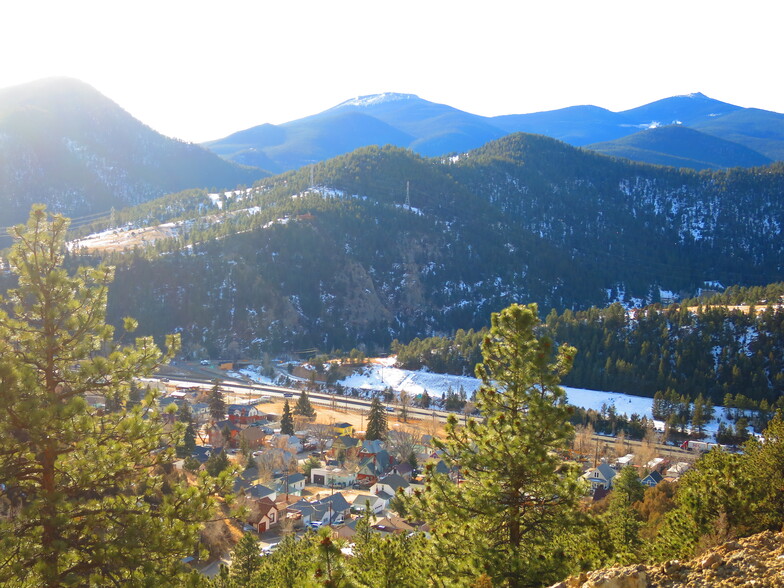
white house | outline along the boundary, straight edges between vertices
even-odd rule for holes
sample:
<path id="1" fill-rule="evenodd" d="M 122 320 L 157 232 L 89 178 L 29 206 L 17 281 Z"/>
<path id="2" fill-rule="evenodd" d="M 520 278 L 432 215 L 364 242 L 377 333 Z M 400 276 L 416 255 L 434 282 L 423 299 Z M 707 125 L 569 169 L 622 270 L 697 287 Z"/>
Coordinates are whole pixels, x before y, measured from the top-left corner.
<path id="1" fill-rule="evenodd" d="M 612 479 L 617 475 L 616 471 L 607 464 L 603 462 L 596 467 L 588 470 L 581 477 L 589 482 L 593 491 L 598 488 L 602 488 L 608 491 L 612 486 Z"/>
<path id="2" fill-rule="evenodd" d="M 403 492 L 404 494 L 409 495 L 413 492 L 410 483 L 401 476 L 397 474 L 389 474 L 371 486 L 370 491 L 374 494 L 378 495 L 384 493 L 390 496 L 394 496 L 399 491 Z"/>

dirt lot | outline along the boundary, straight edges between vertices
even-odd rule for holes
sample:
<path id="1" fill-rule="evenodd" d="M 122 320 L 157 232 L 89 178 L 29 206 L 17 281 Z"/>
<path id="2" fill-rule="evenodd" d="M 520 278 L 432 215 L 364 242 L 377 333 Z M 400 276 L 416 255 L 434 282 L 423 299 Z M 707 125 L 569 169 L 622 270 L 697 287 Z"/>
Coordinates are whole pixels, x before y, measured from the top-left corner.
<path id="1" fill-rule="evenodd" d="M 332 424 L 340 422 L 348 422 L 354 426 L 355 431 L 363 431 L 367 423 L 367 411 L 348 409 L 342 406 L 333 409 L 325 405 L 313 404 L 317 414 L 315 421 L 317 423 Z M 444 424 L 427 420 L 421 420 L 409 418 L 407 422 L 401 421 L 397 415 L 388 415 L 388 426 L 390 430 L 405 430 L 415 431 L 421 434 L 444 436 Z M 279 415 L 283 413 L 284 400 L 276 400 L 263 404 L 265 410 Z M 290 399 L 290 406 L 292 410 L 296 401 L 296 397 L 293 403 Z"/>

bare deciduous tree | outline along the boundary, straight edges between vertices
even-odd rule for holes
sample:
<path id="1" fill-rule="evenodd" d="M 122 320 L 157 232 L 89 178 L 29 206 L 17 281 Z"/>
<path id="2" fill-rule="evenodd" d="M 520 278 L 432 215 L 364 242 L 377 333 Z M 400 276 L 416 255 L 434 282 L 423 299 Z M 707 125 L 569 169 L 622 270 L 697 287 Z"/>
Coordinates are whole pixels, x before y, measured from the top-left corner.
<path id="1" fill-rule="evenodd" d="M 416 453 L 417 449 L 422 443 L 421 435 L 418 431 L 410 429 L 399 430 L 395 429 L 388 433 L 386 444 L 389 452 L 400 462 L 408 461 L 411 455 Z"/>

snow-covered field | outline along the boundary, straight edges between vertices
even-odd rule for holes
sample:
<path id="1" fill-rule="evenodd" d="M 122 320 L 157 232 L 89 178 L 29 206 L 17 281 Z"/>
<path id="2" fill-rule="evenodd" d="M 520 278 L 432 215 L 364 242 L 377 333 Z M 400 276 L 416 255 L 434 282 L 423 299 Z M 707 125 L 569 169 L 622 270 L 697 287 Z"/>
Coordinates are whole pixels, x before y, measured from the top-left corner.
<path id="1" fill-rule="evenodd" d="M 480 386 L 480 380 L 471 377 L 436 374 L 423 371 L 410 371 L 392 367 L 395 358 L 388 358 L 365 368 L 340 382 L 344 386 L 367 390 L 381 390 L 390 387 L 397 392 L 404 390 L 414 396 L 426 390 L 431 397 L 444 397 L 450 388 L 457 393 L 462 385 L 468 398 Z M 652 419 L 652 398 L 617 393 L 576 388 L 564 387 L 569 403 L 582 408 L 600 411 L 603 405 L 614 406 L 617 414 L 629 417 L 634 414 Z M 705 430 L 712 437 L 717 430 L 723 414 L 722 407 L 716 406 L 715 411 L 716 418 L 706 425 Z M 657 425 L 663 427 L 663 423 L 656 421 Z"/>
<path id="2" fill-rule="evenodd" d="M 462 386 L 468 399 L 480 385 L 480 381 L 473 377 L 438 374 L 422 371 L 411 371 L 392 367 L 396 358 L 374 359 L 374 363 L 338 382 L 343 386 L 365 391 L 368 396 L 373 391 L 391 388 L 396 392 L 405 391 L 414 396 L 427 392 L 431 397 L 440 398 L 445 397 L 449 389 L 458 394 Z M 617 393 L 576 388 L 564 387 L 569 403 L 582 408 L 600 411 L 603 406 L 614 406 L 617 414 L 629 417 L 634 414 L 652 419 L 652 398 Z M 233 375 L 247 377 L 259 383 L 272 384 L 271 380 L 261 375 L 260 368 L 251 367 Z M 709 438 L 714 436 L 722 419 L 723 408 L 718 405 L 715 409 L 716 418 L 704 427 Z M 657 427 L 663 428 L 664 424 L 659 421 L 654 421 Z"/>

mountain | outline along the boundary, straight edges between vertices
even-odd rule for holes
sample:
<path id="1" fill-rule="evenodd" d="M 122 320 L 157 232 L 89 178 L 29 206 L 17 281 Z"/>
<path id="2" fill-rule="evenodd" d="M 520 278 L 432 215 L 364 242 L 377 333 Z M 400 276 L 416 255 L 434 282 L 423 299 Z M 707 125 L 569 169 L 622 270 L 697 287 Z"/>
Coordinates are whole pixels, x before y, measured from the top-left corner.
<path id="1" fill-rule="evenodd" d="M 482 117 L 463 112 L 448 106 L 429 102 L 411 94 L 384 93 L 348 100 L 321 113 L 277 126 L 266 124 L 232 134 L 225 138 L 204 143 L 205 147 L 232 161 L 252 165 L 265 164 L 265 169 L 283 171 L 314 163 L 370 145 L 392 145 L 411 149 L 426 156 L 433 156 L 445 153 L 466 151 L 503 136 L 505 132 L 490 124 Z"/>
<path id="2" fill-rule="evenodd" d="M 784 114 L 752 108 L 735 111 L 718 118 L 709 119 L 694 124 L 695 129 L 714 136 L 746 146 L 775 161 L 784 161 Z"/>
<path id="3" fill-rule="evenodd" d="M 0 211 L 0 227 L 26 220 L 31 203 L 43 202 L 52 210 L 76 217 L 108 212 L 112 207 L 125 207 L 159 197 L 164 194 L 194 187 L 233 187 L 239 184 L 250 184 L 268 173 L 228 162 L 199 146 L 164 137 L 143 124 L 87 84 L 69 78 L 50 78 L 0 91 L 0 192 L 3 196 Z"/>
<path id="4" fill-rule="evenodd" d="M 784 165 L 705 172 L 651 166 L 614 159 L 541 136 L 515 133 L 454 158 L 426 158 L 392 146 L 363 148 L 305 169 L 266 178 L 251 189 L 219 198 L 165 198 L 122 213 L 135 234 L 154 210 L 158 223 L 181 216 L 176 235 L 129 254 L 112 256 L 118 279 L 110 294 L 110 315 L 117 321 L 128 314 L 140 319 L 140 333 L 182 332 L 185 353 L 250 354 L 287 349 L 350 349 L 359 343 L 384 347 L 394 338 L 403 340 L 486 325 L 489 315 L 513 302 L 539 302 L 541 310 L 604 306 L 616 300 L 636 304 L 692 295 L 707 282 L 745 285 L 766 284 L 784 279 L 784 201 Z"/>
<path id="5" fill-rule="evenodd" d="M 649 129 L 613 141 L 589 145 L 585 148 L 608 155 L 654 164 L 697 169 L 720 169 L 739 166 L 744 167 L 762 166 L 771 163 L 771 159 L 738 143 L 719 138 L 678 124 Z"/>
<path id="6" fill-rule="evenodd" d="M 576 106 L 544 112 L 483 117 L 422 99 L 415 95 L 389 93 L 352 98 L 321 113 L 280 125 L 260 125 L 205 144 L 207 148 L 232 161 L 282 171 L 318 162 L 363 146 L 388 144 L 410 149 L 422 155 L 433 157 L 465 152 L 514 132 L 541 134 L 579 146 L 590 146 L 601 142 L 601 150 L 636 160 L 696 169 L 746 167 L 784 158 L 784 115 L 746 109 L 710 98 L 700 93 L 671 97 L 621 112 L 614 112 L 591 105 Z M 639 138 L 616 145 L 606 145 L 644 130 L 673 124 L 694 128 L 735 145 L 695 139 L 693 135 L 681 134 L 688 144 L 680 146 L 674 133 L 656 143 L 656 153 L 635 144 L 648 142 L 651 138 Z M 703 154 L 696 151 L 703 145 L 709 150 Z"/>
<path id="7" fill-rule="evenodd" d="M 374 117 L 358 112 L 347 111 L 327 112 L 322 116 L 296 121 L 278 126 L 266 124 L 233 134 L 218 142 L 205 143 L 206 147 L 218 154 L 236 162 L 276 170 L 292 169 L 334 157 L 366 145 L 375 143 L 399 145 L 409 145 L 414 138 Z"/>
<path id="8" fill-rule="evenodd" d="M 543 135 L 558 139 L 576 146 L 580 146 L 601 141 L 607 141 L 625 136 L 637 128 L 631 120 L 618 113 L 594 106 L 575 106 L 556 110 L 527 114 L 495 116 L 492 121 L 508 133 L 523 132 Z"/>
<path id="9" fill-rule="evenodd" d="M 649 126 L 660 125 L 680 124 L 690 126 L 714 119 L 742 109 L 740 107 L 716 100 L 697 92 L 691 94 L 671 97 L 663 99 L 635 108 L 618 113 L 636 124 Z"/>

